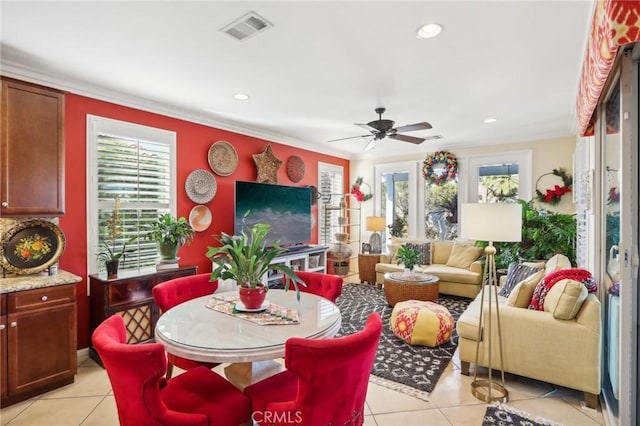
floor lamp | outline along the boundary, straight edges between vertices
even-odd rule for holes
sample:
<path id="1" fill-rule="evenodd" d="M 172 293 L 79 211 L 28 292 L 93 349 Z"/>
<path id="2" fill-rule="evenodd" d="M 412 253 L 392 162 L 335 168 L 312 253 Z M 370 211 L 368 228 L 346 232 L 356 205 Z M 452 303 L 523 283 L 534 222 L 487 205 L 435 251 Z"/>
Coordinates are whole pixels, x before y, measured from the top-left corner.
<path id="1" fill-rule="evenodd" d="M 520 204 L 504 203 L 478 203 L 474 204 L 461 204 L 461 224 L 460 237 L 467 239 L 487 241 L 484 280 L 481 289 L 481 301 L 475 362 L 474 376 L 471 385 L 473 395 L 484 402 L 507 401 L 508 397 L 508 392 L 505 385 L 498 296 L 498 287 L 495 262 L 495 256 L 496 250 L 492 242 L 516 242 L 521 241 L 522 208 Z M 480 344 L 483 332 L 483 325 L 485 297 L 485 290 L 488 286 L 488 296 L 486 300 L 488 307 L 486 342 L 488 353 L 488 379 L 478 379 L 477 375 Z M 499 354 L 499 366 L 501 374 L 501 383 L 494 382 L 492 373 L 493 367 L 492 349 L 496 344 Z M 491 309 L 495 309 L 495 320 L 497 327 L 497 342 L 492 342 L 492 324 L 494 320 Z"/>

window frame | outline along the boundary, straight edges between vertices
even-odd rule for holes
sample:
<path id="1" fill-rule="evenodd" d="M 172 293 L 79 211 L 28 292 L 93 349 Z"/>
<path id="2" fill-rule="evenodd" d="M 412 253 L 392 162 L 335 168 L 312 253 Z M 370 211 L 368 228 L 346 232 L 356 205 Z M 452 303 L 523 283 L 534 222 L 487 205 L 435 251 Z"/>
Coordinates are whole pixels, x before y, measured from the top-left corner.
<path id="1" fill-rule="evenodd" d="M 330 245 L 333 241 L 333 231 L 336 229 L 329 225 L 329 229 L 325 231 L 326 219 L 327 214 L 331 216 L 329 219 L 334 226 L 338 224 L 338 219 L 339 213 L 336 211 L 331 211 L 327 213 L 325 209 L 330 202 L 337 204 L 339 200 L 331 200 L 329 196 L 332 194 L 323 194 L 322 181 L 322 174 L 328 172 L 336 174 L 341 176 L 342 181 L 339 192 L 340 194 L 344 193 L 344 184 L 345 182 L 344 167 L 339 165 L 328 163 L 318 162 L 318 190 L 321 196 L 318 202 L 318 216 L 317 220 L 318 244 Z M 329 241 L 325 241 L 323 237 L 324 233 L 329 233 Z"/>
<path id="2" fill-rule="evenodd" d="M 140 139 L 165 144 L 169 147 L 170 169 L 169 174 L 170 186 L 170 194 L 176 194 L 177 182 L 177 136 L 176 132 L 118 120 L 87 114 L 86 121 L 86 151 L 87 159 L 86 163 L 87 225 L 87 266 L 88 274 L 99 273 L 99 263 L 96 256 L 98 249 L 98 214 L 99 210 L 98 191 L 98 158 L 97 141 L 100 134 L 105 133 L 133 139 Z M 168 206 L 170 213 L 175 216 L 177 209 L 176 196 L 170 196 Z M 145 272 L 148 268 L 141 268 L 138 272 Z M 126 208 L 123 204 L 122 209 Z"/>

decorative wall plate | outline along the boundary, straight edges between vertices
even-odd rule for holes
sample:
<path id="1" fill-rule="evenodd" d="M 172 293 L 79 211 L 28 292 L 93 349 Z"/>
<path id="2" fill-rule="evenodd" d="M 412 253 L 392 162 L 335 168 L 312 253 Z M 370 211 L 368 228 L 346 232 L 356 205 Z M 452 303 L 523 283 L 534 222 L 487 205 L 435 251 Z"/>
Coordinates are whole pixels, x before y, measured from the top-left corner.
<path id="1" fill-rule="evenodd" d="M 207 206 L 203 205 L 195 205 L 191 210 L 189 216 L 189 224 L 193 227 L 195 231 L 200 232 L 204 231 L 210 226 L 212 219 L 212 214 L 210 210 Z"/>
<path id="2" fill-rule="evenodd" d="M 229 142 L 221 140 L 211 145 L 208 152 L 208 162 L 213 172 L 221 176 L 229 176 L 235 171 L 238 165 L 238 155 L 234 147 Z"/>
<path id="3" fill-rule="evenodd" d="M 7 232 L 1 240 L 0 251 L 0 262 L 3 268 L 17 274 L 33 274 L 45 270 L 58 261 L 65 249 L 65 239 L 64 235 L 58 226 L 52 222 L 40 220 L 33 220 L 20 223 Z"/>
<path id="4" fill-rule="evenodd" d="M 292 182 L 296 183 L 300 181 L 304 178 L 305 172 L 305 165 L 303 160 L 300 156 L 293 155 L 288 158 L 287 163 L 286 170 L 287 168 L 287 174 L 289 178 Z"/>
<path id="5" fill-rule="evenodd" d="M 214 175 L 206 170 L 202 169 L 198 169 L 191 172 L 187 178 L 185 184 L 185 189 L 189 198 L 194 202 L 198 204 L 204 204 L 210 202 L 215 196 L 217 189 L 217 184 Z"/>

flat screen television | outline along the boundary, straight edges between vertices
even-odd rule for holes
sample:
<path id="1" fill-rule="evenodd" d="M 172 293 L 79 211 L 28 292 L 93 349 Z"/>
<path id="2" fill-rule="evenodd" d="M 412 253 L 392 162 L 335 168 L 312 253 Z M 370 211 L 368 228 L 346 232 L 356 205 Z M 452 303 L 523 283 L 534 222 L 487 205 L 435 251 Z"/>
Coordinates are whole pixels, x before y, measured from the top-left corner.
<path id="1" fill-rule="evenodd" d="M 282 247 L 304 246 L 311 241 L 312 218 L 311 213 L 311 189 L 307 187 L 297 187 L 265 183 L 236 181 L 235 190 L 234 234 L 239 236 L 244 226 L 248 226 L 258 223 L 266 223 L 272 226 L 265 242 L 271 246 L 277 239 Z M 245 217 L 246 212 L 250 213 Z"/>

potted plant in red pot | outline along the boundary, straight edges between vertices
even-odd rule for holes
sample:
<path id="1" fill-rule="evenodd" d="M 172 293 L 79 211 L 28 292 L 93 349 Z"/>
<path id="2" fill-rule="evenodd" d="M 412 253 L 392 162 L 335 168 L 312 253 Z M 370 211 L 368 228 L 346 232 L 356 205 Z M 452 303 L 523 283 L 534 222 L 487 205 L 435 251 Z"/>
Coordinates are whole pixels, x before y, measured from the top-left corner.
<path id="1" fill-rule="evenodd" d="M 248 233 L 244 231 L 239 235 L 230 235 L 223 232 L 218 240 L 223 245 L 219 247 L 209 247 L 206 256 L 212 260 L 214 266 L 211 276 L 212 281 L 219 278 L 224 279 L 232 279 L 236 281 L 239 287 L 240 300 L 247 309 L 259 309 L 264 301 L 268 288 L 262 283 L 262 277 L 270 270 L 280 271 L 284 274 L 286 282 L 292 281 L 295 288 L 298 300 L 300 299 L 298 284 L 305 284 L 291 268 L 284 264 L 280 263 L 271 264 L 275 257 L 286 251 L 276 241 L 272 247 L 265 244 L 265 238 L 270 230 L 270 224 L 258 223 L 248 227 Z"/>

